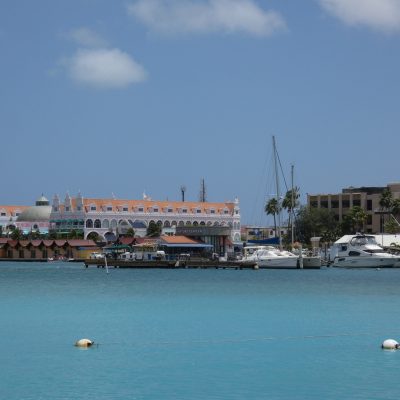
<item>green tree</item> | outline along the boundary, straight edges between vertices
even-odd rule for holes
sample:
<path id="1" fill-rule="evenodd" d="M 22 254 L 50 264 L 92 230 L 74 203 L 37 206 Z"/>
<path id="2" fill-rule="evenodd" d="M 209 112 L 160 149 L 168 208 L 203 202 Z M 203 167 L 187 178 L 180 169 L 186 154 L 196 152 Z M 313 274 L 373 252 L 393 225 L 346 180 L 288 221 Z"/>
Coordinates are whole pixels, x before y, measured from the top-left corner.
<path id="1" fill-rule="evenodd" d="M 100 237 L 98 233 L 96 232 L 91 232 L 87 237 L 88 240 L 93 240 L 94 242 L 98 242 L 100 241 Z"/>
<path id="2" fill-rule="evenodd" d="M 395 234 L 400 233 L 400 228 L 399 224 L 396 219 L 390 218 L 385 224 L 384 226 L 385 232 L 392 234 Z"/>
<path id="3" fill-rule="evenodd" d="M 340 231 L 342 235 L 350 234 L 354 233 L 354 222 L 352 218 L 349 214 L 346 214 L 345 216 L 344 214 L 342 220 L 339 225 Z"/>
<path id="4" fill-rule="evenodd" d="M 391 191 L 389 189 L 385 188 L 382 193 L 380 198 L 379 203 L 380 206 L 383 211 L 387 210 L 391 210 L 390 209 L 392 205 L 393 199 Z"/>
<path id="5" fill-rule="evenodd" d="M 73 229 L 67 234 L 67 238 L 70 239 L 83 239 L 83 232 L 81 230 L 77 230 Z"/>
<path id="6" fill-rule="evenodd" d="M 51 230 L 47 235 L 47 239 L 52 240 L 54 240 L 58 238 L 57 232 L 55 230 Z"/>
<path id="7" fill-rule="evenodd" d="M 128 228 L 125 234 L 124 235 L 124 236 L 129 237 L 133 237 L 135 236 L 135 232 L 133 228 L 131 227 L 129 228 Z"/>
<path id="8" fill-rule="evenodd" d="M 24 236 L 22 230 L 16 227 L 14 227 L 11 231 L 10 235 L 11 239 L 15 240 L 19 240 L 23 239 Z"/>
<path id="9" fill-rule="evenodd" d="M 292 223 L 293 210 L 299 206 L 299 202 L 298 200 L 300 196 L 299 189 L 298 187 L 294 187 L 294 188 L 287 191 L 285 196 L 282 202 L 282 208 L 288 211 L 288 230 Z"/>
<path id="10" fill-rule="evenodd" d="M 32 230 L 29 234 L 29 236 L 28 236 L 30 240 L 36 240 L 41 238 L 41 234 L 40 231 L 36 230 Z"/>
<path id="11" fill-rule="evenodd" d="M 150 237 L 156 237 L 160 236 L 162 229 L 162 228 L 161 224 L 156 223 L 152 221 L 151 221 L 147 229 L 147 231 L 146 235 Z"/>
<path id="12" fill-rule="evenodd" d="M 275 235 L 277 235 L 277 231 L 276 216 L 280 211 L 280 206 L 279 208 L 278 200 L 275 198 L 271 198 L 266 204 L 264 209 L 267 215 L 273 215 L 274 221 Z"/>
<path id="13" fill-rule="evenodd" d="M 353 229 L 357 231 L 362 231 L 364 228 L 365 223 L 367 219 L 367 214 L 364 209 L 359 206 L 353 206 L 350 210 L 349 214 L 348 214 L 353 224 Z"/>
<path id="14" fill-rule="evenodd" d="M 398 198 L 394 199 L 393 199 L 391 207 L 391 212 L 395 219 L 398 220 L 398 218 L 397 218 L 400 214 L 400 199 Z"/>
<path id="15" fill-rule="evenodd" d="M 309 208 L 304 206 L 299 209 L 296 218 L 296 229 L 298 238 L 309 245 L 311 237 L 322 237 L 329 238 L 333 240 L 340 236 L 339 231 L 339 225 L 335 218 L 334 212 L 325 208 Z"/>

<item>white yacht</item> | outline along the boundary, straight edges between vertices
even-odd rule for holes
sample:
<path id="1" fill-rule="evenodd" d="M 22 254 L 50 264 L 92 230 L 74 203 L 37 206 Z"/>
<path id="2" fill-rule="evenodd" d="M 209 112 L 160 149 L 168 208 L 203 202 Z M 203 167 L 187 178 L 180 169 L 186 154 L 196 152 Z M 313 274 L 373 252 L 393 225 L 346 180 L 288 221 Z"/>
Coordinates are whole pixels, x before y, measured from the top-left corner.
<path id="1" fill-rule="evenodd" d="M 272 246 L 248 246 L 244 248 L 244 256 L 243 261 L 251 261 L 256 262 L 259 268 L 299 268 L 299 262 L 298 264 L 299 257 L 290 252 L 278 249 Z"/>
<path id="2" fill-rule="evenodd" d="M 330 255 L 333 267 L 347 267 L 351 268 L 364 267 L 391 267 L 400 263 L 400 257 L 388 253 L 381 247 L 377 243 L 373 235 L 355 234 L 357 235 L 346 235 L 334 243 Z"/>
<path id="3" fill-rule="evenodd" d="M 299 264 L 299 257 L 288 251 L 280 250 L 274 247 L 270 247 L 267 249 L 257 251 L 257 264 L 259 268 L 298 268 Z"/>

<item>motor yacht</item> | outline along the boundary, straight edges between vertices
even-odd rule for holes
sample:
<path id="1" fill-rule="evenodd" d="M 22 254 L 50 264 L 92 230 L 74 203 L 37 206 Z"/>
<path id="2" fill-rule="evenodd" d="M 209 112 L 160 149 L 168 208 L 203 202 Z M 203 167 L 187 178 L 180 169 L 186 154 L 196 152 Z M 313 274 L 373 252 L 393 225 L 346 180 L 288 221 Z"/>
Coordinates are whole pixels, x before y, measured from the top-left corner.
<path id="1" fill-rule="evenodd" d="M 345 235 L 333 245 L 330 256 L 332 262 L 332 266 L 337 267 L 360 268 L 375 267 L 391 267 L 400 263 L 400 257 L 387 253 L 382 247 L 378 245 L 374 236 L 372 235 L 357 234 L 355 235 Z"/>
<path id="2" fill-rule="evenodd" d="M 259 268 L 299 268 L 299 257 L 288 251 L 278 249 L 271 246 L 267 246 L 263 249 L 257 250 L 255 255 L 257 264 Z"/>

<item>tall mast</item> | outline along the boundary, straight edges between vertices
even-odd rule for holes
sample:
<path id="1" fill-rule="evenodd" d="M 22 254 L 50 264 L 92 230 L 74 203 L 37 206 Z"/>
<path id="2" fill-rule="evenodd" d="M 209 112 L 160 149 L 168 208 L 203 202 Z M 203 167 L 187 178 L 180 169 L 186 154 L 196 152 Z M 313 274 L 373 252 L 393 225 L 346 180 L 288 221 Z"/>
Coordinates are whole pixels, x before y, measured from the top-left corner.
<path id="1" fill-rule="evenodd" d="M 279 244 L 280 248 L 282 247 L 281 232 L 280 210 L 280 189 L 279 185 L 278 168 L 277 152 L 276 145 L 275 136 L 272 136 L 273 142 L 274 161 L 275 171 L 276 186 L 277 206 L 278 210 L 277 208 L 278 213 L 277 214 L 277 221 L 278 221 L 276 234 L 279 239 Z"/>
<path id="2" fill-rule="evenodd" d="M 294 166 L 292 163 L 291 168 L 291 212 L 290 210 L 291 214 L 291 240 L 292 246 L 293 248 L 294 240 Z"/>

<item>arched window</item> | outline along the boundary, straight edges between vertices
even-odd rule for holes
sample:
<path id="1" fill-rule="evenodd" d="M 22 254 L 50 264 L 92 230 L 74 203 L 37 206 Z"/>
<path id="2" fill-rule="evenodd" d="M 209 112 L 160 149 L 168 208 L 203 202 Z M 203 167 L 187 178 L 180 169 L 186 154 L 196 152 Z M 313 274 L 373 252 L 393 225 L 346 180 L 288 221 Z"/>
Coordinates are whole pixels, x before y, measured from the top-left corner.
<path id="1" fill-rule="evenodd" d="M 201 221 L 200 224 L 200 226 L 204 226 L 207 224 L 203 221 Z"/>
<path id="2" fill-rule="evenodd" d="M 185 226 L 184 221 L 179 221 L 178 226 L 184 226 L 184 224 Z"/>
<path id="3" fill-rule="evenodd" d="M 101 228 L 101 221 L 98 219 L 97 218 L 94 222 L 94 228 L 99 229 L 97 228 Z"/>
<path id="4" fill-rule="evenodd" d="M 198 226 L 198 222 L 196 221 L 194 221 L 193 224 L 193 226 Z"/>
<path id="5" fill-rule="evenodd" d="M 169 221 L 165 221 L 164 223 L 164 227 L 170 227 L 171 225 Z"/>
<path id="6" fill-rule="evenodd" d="M 191 226 L 192 225 L 190 221 L 186 221 L 186 226 Z"/>
<path id="7" fill-rule="evenodd" d="M 172 221 L 171 226 L 177 226 L 177 221 Z"/>
<path id="8" fill-rule="evenodd" d="M 110 226 L 112 229 L 116 229 L 117 225 L 117 221 L 114 219 L 112 220 L 111 221 Z"/>
<path id="9" fill-rule="evenodd" d="M 103 220 L 102 227 L 108 229 L 110 224 L 109 225 L 109 221 L 110 220 L 107 219 Z"/>
<path id="10" fill-rule="evenodd" d="M 216 220 L 216 222 L 214 222 L 214 226 L 219 226 L 219 224 Z"/>
<path id="11" fill-rule="evenodd" d="M 86 220 L 86 228 L 93 228 L 93 221 L 91 219 L 87 219 L 89 220 Z"/>

